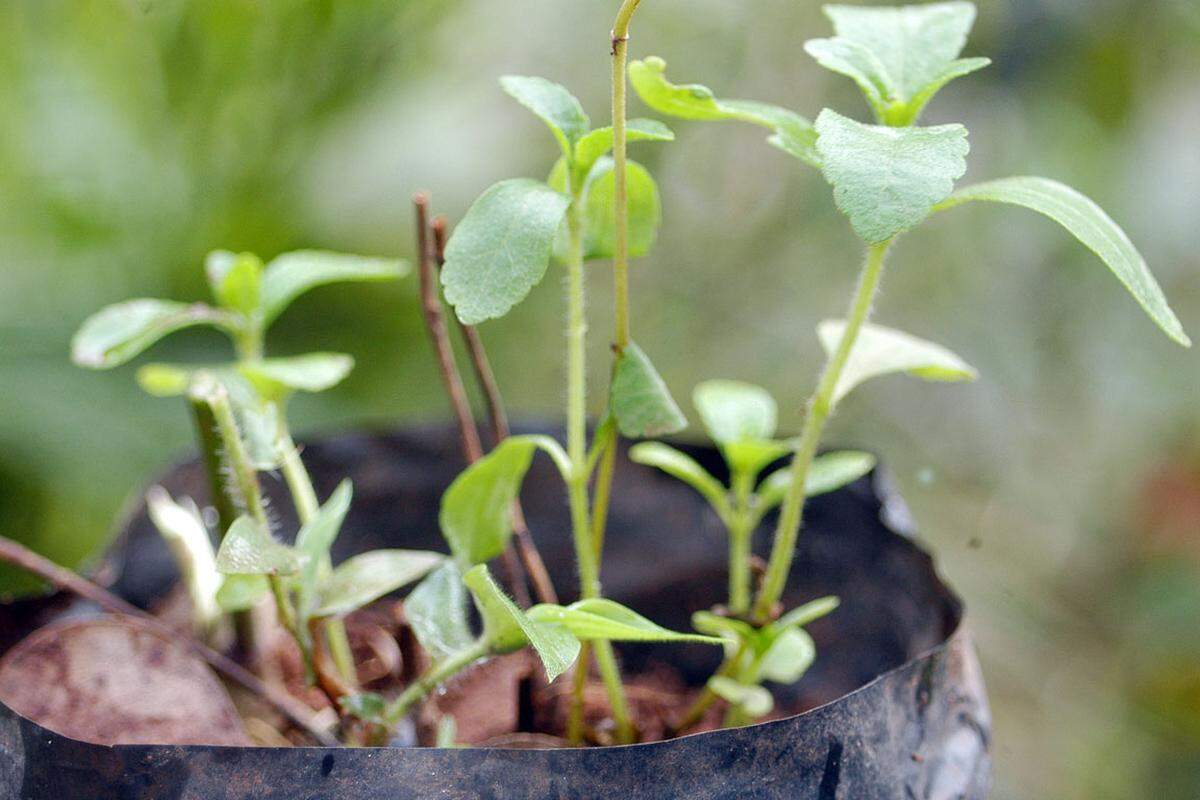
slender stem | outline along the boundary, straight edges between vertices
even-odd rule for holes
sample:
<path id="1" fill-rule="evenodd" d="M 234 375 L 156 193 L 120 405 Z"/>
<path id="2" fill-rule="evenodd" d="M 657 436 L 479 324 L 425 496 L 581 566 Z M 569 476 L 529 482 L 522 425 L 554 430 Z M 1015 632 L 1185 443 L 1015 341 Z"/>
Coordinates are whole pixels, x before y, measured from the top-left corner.
<path id="1" fill-rule="evenodd" d="M 707 685 L 680 721 L 672 727 L 671 733 L 676 734 L 686 730 L 699 721 L 718 698 L 717 694 Z M 747 650 L 747 643 L 743 640 L 733 655 L 726 658 L 713 677 L 728 677 L 737 667 Z"/>
<path id="2" fill-rule="evenodd" d="M 728 610 L 735 616 L 744 616 L 750 609 L 750 568 L 751 540 L 754 527 L 751 503 L 754 476 L 743 471 L 735 471 L 731 479 L 733 499 L 733 507 L 727 524 L 730 542 L 729 589 Z"/>
<path id="3" fill-rule="evenodd" d="M 592 536 L 594 551 L 599 562 L 602 558 L 615 465 L 618 432 L 615 424 L 609 423 L 597 433 L 600 438 L 599 459 L 593 502 Z"/>
<path id="4" fill-rule="evenodd" d="M 881 276 L 887 252 L 892 240 L 870 246 L 848 312 L 845 331 L 837 348 L 827 361 L 814 395 L 810 399 L 801 435 L 796 444 L 791 466 L 792 476 L 781 511 L 766 575 L 754 607 L 755 618 L 761 622 L 769 620 L 782 594 L 794 555 L 806 498 L 805 485 L 825 425 L 832 412 L 833 394 L 863 325 L 868 321 Z"/>
<path id="5" fill-rule="evenodd" d="M 628 225 L 626 69 L 629 29 L 631 19 L 641 0 L 624 0 L 619 10 L 611 33 L 612 45 L 612 112 L 614 179 L 614 293 L 616 334 L 614 344 L 618 354 L 630 343 L 629 285 L 628 276 Z"/>
<path id="6" fill-rule="evenodd" d="M 629 709 L 611 641 L 597 639 L 593 644 L 597 666 L 606 689 L 616 729 L 616 739 L 618 744 L 629 744 L 634 742 L 635 737 Z"/>
<path id="7" fill-rule="evenodd" d="M 489 655 L 489 646 L 482 640 L 472 646 L 450 657 L 429 669 L 410 684 L 386 709 L 383 716 L 388 725 L 394 725 L 406 716 L 412 708 L 440 685 L 479 660 Z"/>

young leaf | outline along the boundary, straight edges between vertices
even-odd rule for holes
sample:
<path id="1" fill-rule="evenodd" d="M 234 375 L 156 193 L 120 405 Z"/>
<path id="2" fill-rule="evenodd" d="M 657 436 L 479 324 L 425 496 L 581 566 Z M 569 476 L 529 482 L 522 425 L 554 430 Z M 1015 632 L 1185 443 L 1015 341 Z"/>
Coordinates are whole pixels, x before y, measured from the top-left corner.
<path id="1" fill-rule="evenodd" d="M 378 258 L 316 250 L 302 250 L 278 255 L 264 269 L 262 288 L 263 324 L 268 325 L 300 295 L 314 288 L 336 282 L 373 282 L 395 280 L 407 274 L 409 267 L 403 260 Z"/>
<path id="2" fill-rule="evenodd" d="M 1057 222 L 1100 258 L 1133 296 L 1146 312 L 1171 339 L 1184 346 L 1190 346 L 1191 342 L 1143 258 L 1124 231 L 1094 202 L 1074 189 L 1056 181 L 1039 177 L 1013 177 L 968 186 L 954 193 L 934 209 L 940 211 L 971 201 L 989 201 L 1018 205 L 1040 213 Z"/>
<path id="3" fill-rule="evenodd" d="M 582 213 L 584 224 L 584 258 L 589 259 L 611 258 L 615 251 L 614 215 L 615 203 L 615 176 L 614 163 L 611 158 L 605 157 L 597 161 L 587 177 Z M 642 257 L 653 247 L 661 222 L 661 204 L 657 184 L 646 168 L 630 159 L 627 163 L 627 171 L 629 256 Z"/>
<path id="4" fill-rule="evenodd" d="M 800 627 L 792 627 L 784 630 L 776 636 L 760 662 L 759 675 L 763 679 L 785 684 L 794 683 L 801 678 L 816 658 L 816 647 L 810 635 Z"/>
<path id="5" fill-rule="evenodd" d="M 834 187 L 835 202 L 861 238 L 870 244 L 883 242 L 917 225 L 927 216 L 935 205 L 951 194 L 954 182 L 965 172 L 968 147 L 966 128 L 958 124 L 924 128 L 895 128 L 865 125 L 825 108 L 818 117 L 816 127 L 819 135 L 816 145 L 827 181 Z"/>
<path id="6" fill-rule="evenodd" d="M 815 138 L 811 122 L 798 114 L 779 107 L 754 101 L 719 99 L 707 87 L 700 85 L 675 85 L 665 78 L 666 61 L 657 57 L 650 57 L 643 60 L 635 60 L 630 64 L 628 72 L 631 83 L 645 104 L 658 112 L 686 119 L 699 120 L 738 120 L 762 126 L 774 132 L 772 143 L 813 166 L 820 167 L 813 145 Z"/>
<path id="7" fill-rule="evenodd" d="M 773 462 L 785 456 L 793 450 L 793 444 L 788 441 L 756 439 L 745 439 L 722 445 L 721 451 L 732 472 L 739 473 L 750 476 L 756 476 Z"/>
<path id="8" fill-rule="evenodd" d="M 220 306 L 247 317 L 256 317 L 260 309 L 263 273 L 263 262 L 256 256 L 249 253 L 235 254 L 224 251 L 214 251 L 206 257 L 205 269 L 212 291 Z"/>
<path id="9" fill-rule="evenodd" d="M 603 598 L 584 599 L 565 607 L 552 604 L 541 604 L 529 609 L 528 617 L 537 622 L 559 625 L 582 641 L 600 640 L 634 642 L 655 642 L 724 644 L 724 638 L 675 632 L 664 628 L 616 602 Z"/>
<path id="10" fill-rule="evenodd" d="M 818 619 L 831 613 L 839 607 L 840 599 L 834 596 L 826 596 L 804 604 L 783 614 L 772 626 L 779 629 L 805 626 Z"/>
<path id="11" fill-rule="evenodd" d="M 718 676 L 710 679 L 707 684 L 709 689 L 751 718 L 758 718 L 770 713 L 774 706 L 774 701 L 770 692 L 760 686 L 743 684 L 725 676 Z"/>
<path id="12" fill-rule="evenodd" d="M 691 457 L 665 444 L 658 442 L 641 442 L 629 449 L 629 457 L 634 462 L 657 468 L 694 488 L 709 501 L 721 516 L 725 516 L 729 510 L 725 487 Z"/>
<path id="13" fill-rule="evenodd" d="M 467 595 L 462 579 L 461 571 L 454 561 L 446 561 L 422 580 L 407 597 L 404 603 L 405 616 L 421 645 L 433 659 L 439 661 L 466 648 L 474 641 L 467 616 Z"/>
<path id="14" fill-rule="evenodd" d="M 548 681 L 552 681 L 568 669 L 577 657 L 581 646 L 577 638 L 558 625 L 534 621 L 519 609 L 496 585 L 485 565 L 480 564 L 465 572 L 463 580 L 472 593 L 484 624 L 485 636 L 490 646 L 498 653 L 511 652 L 528 644 L 532 646 L 543 664 Z"/>
<path id="15" fill-rule="evenodd" d="M 578 173 L 586 175 L 599 158 L 605 155 L 612 149 L 614 136 L 611 125 L 591 131 L 579 139 L 574 148 L 574 167 Z M 664 124 L 656 120 L 636 118 L 626 121 L 626 142 L 647 141 L 665 142 L 674 141 L 674 133 Z"/>
<path id="16" fill-rule="evenodd" d="M 630 343 L 621 355 L 616 366 L 611 388 L 611 407 L 621 433 L 628 438 L 652 437 L 675 433 L 686 428 L 687 421 L 672 397 L 666 385 L 644 352 L 634 343 Z"/>
<path id="17" fill-rule="evenodd" d="M 707 611 L 698 611 L 693 613 L 692 618 L 693 627 L 702 633 L 712 636 L 721 637 L 726 640 L 736 642 L 753 640 L 757 637 L 758 631 L 748 623 L 742 620 L 718 615 Z"/>
<path id="18" fill-rule="evenodd" d="M 146 501 L 148 515 L 168 545 L 181 574 L 191 602 L 195 621 L 201 629 L 213 623 L 219 616 L 217 593 L 223 579 L 216 569 L 215 556 L 208 530 L 195 503 L 188 499 L 185 504 L 177 503 L 161 486 L 154 486 L 147 492 Z"/>
<path id="19" fill-rule="evenodd" d="M 347 614 L 422 577 L 445 560 L 443 555 L 434 552 L 393 549 L 384 549 L 359 554 L 340 564 L 320 587 L 318 607 L 311 616 L 322 617 Z"/>
<path id="20" fill-rule="evenodd" d="M 248 610 L 255 607 L 270 591 L 268 580 L 264 575 L 252 574 L 233 574 L 225 576 L 216 594 L 217 604 L 224 613 L 233 613 Z"/>
<path id="21" fill-rule="evenodd" d="M 223 539 L 216 559 L 217 571 L 226 574 L 288 575 L 296 574 L 302 566 L 302 558 L 295 550 L 275 540 L 267 530 L 249 516 L 240 516 L 230 527 Z"/>
<path id="22" fill-rule="evenodd" d="M 460 473 L 442 496 L 439 519 L 441 530 L 454 555 L 464 567 L 483 563 L 499 555 L 505 548 L 512 532 L 512 505 L 519 493 L 522 482 L 531 462 L 536 442 L 527 437 L 510 437 L 499 444 L 492 451 Z"/>
<path id="23" fill-rule="evenodd" d="M 471 325 L 502 316 L 523 299 L 544 276 L 557 232 L 566 214 L 571 199 L 540 182 L 527 179 L 514 179 L 497 183 L 478 198 L 455 229 L 446 249 L 446 262 L 441 273 L 446 299 L 454 308 L 461 322 Z"/>
<path id="24" fill-rule="evenodd" d="M 191 304 L 155 299 L 134 299 L 106 307 L 86 320 L 72 339 L 71 356 L 75 365 L 95 369 L 108 369 L 126 363 L 169 334 L 191 326 L 210 325 L 228 331 L 234 330 L 236 326 L 226 313 L 200 303 Z"/>
<path id="25" fill-rule="evenodd" d="M 872 378 L 898 372 L 904 372 L 926 380 L 944 382 L 974 381 L 979 374 L 958 356 L 944 347 L 893 329 L 867 323 L 862 327 L 835 389 L 832 402 L 836 404 L 858 385 Z M 845 328 L 845 322 L 841 320 L 825 320 L 818 327 L 818 335 L 826 354 L 832 354 L 840 344 Z"/>
<path id="26" fill-rule="evenodd" d="M 299 596 L 298 607 L 303 618 L 307 619 L 314 604 L 319 582 L 329 570 L 329 552 L 339 533 L 351 503 L 353 491 L 351 482 L 347 479 L 342 481 L 333 493 L 312 518 L 302 526 L 297 535 L 294 550 L 307 558 L 296 580 L 296 586 Z"/>
<path id="27" fill-rule="evenodd" d="M 335 353 L 312 353 L 299 356 L 263 359 L 258 361 L 240 363 L 237 370 L 252 383 L 260 396 L 267 400 L 276 401 L 282 400 L 294 391 L 321 392 L 339 384 L 353 369 L 354 361 L 352 356 Z"/>
<path id="28" fill-rule="evenodd" d="M 177 397 L 187 394 L 195 369 L 179 365 L 162 363 L 153 363 L 142 366 L 138 369 L 135 376 L 137 383 L 147 393 L 156 397 Z"/>
<path id="29" fill-rule="evenodd" d="M 769 439 L 774 435 L 777 421 L 777 407 L 775 401 L 765 389 L 745 382 L 732 380 L 710 380 L 697 385 L 693 392 L 693 403 L 700 415 L 703 423 L 713 441 L 720 445 L 748 439 Z"/>
<path id="30" fill-rule="evenodd" d="M 851 483 L 874 469 L 876 458 L 868 453 L 853 451 L 838 451 L 815 457 L 806 478 L 806 496 L 812 497 L 831 492 Z M 777 470 L 764 479 L 758 490 L 759 509 L 764 513 L 783 501 L 791 481 L 792 471 L 788 465 Z"/>
<path id="31" fill-rule="evenodd" d="M 540 77 L 532 77 L 508 75 L 500 79 L 501 86 L 507 93 L 545 122 L 558 141 L 566 157 L 572 157 L 574 145 L 589 130 L 590 122 L 580 103 L 565 87 Z"/>

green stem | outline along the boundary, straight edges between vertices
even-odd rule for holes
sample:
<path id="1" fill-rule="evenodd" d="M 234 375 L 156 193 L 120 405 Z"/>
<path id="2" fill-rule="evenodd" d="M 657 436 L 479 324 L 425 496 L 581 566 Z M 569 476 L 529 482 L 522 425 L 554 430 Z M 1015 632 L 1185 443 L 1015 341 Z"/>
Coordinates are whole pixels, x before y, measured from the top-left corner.
<path id="1" fill-rule="evenodd" d="M 766 575 L 754 608 L 754 615 L 759 622 L 767 622 L 782 594 L 794 555 L 806 498 L 805 485 L 825 425 L 832 412 L 833 394 L 863 325 L 868 321 L 891 240 L 870 246 L 848 312 L 845 331 L 837 348 L 827 361 L 815 392 L 810 399 L 801 435 L 796 444 L 791 466 L 792 477 L 781 511 Z"/>
<path id="2" fill-rule="evenodd" d="M 733 508 L 728 521 L 728 529 L 730 541 L 729 588 L 728 611 L 735 616 L 744 616 L 750 609 L 750 573 L 751 540 L 754 527 L 751 503 L 754 476 L 737 470 L 732 477 Z"/>
<path id="3" fill-rule="evenodd" d="M 612 112 L 614 179 L 614 261 L 615 346 L 618 354 L 630 343 L 629 285 L 628 276 L 628 227 L 626 67 L 630 21 L 641 0 L 624 0 L 618 12 L 612 31 Z"/>
<path id="4" fill-rule="evenodd" d="M 406 716 L 413 707 L 442 684 L 479 660 L 486 657 L 490 654 L 489 644 L 481 640 L 473 645 L 432 667 L 411 683 L 386 709 L 383 716 L 388 725 L 394 725 Z"/>

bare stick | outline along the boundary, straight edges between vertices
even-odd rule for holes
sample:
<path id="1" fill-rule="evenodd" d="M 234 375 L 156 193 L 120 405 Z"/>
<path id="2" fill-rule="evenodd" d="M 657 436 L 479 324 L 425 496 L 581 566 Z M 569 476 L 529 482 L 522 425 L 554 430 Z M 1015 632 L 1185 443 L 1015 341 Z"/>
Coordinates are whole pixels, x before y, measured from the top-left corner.
<path id="1" fill-rule="evenodd" d="M 59 565 L 6 537 L 0 535 L 0 560 L 17 566 L 47 581 L 59 589 L 70 592 L 94 603 L 106 611 L 139 618 L 159 635 L 185 644 L 219 673 L 248 691 L 262 698 L 323 746 L 338 746 L 337 740 L 312 723 L 313 711 L 299 700 L 286 692 L 266 684 L 236 662 L 186 634 L 175 631 L 151 615 L 74 572 Z"/>

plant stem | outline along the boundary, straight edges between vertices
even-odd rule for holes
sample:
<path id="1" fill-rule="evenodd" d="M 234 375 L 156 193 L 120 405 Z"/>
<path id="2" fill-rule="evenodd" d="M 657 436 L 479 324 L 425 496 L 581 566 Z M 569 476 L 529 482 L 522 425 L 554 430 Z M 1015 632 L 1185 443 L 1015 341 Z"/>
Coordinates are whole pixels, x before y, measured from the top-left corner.
<path id="1" fill-rule="evenodd" d="M 406 716 L 415 704 L 423 699 L 440 685 L 479 660 L 489 655 L 489 645 L 482 640 L 432 667 L 411 683 L 386 709 L 383 716 L 388 725 L 394 725 Z"/>
<path id="2" fill-rule="evenodd" d="M 754 608 L 754 616 L 760 623 L 770 619 L 784 589 L 794 555 L 806 497 L 806 481 L 825 425 L 832 412 L 833 394 L 863 325 L 868 321 L 879 284 L 887 252 L 891 244 L 891 239 L 869 246 L 864 266 L 848 310 L 845 331 L 837 348 L 827 361 L 816 390 L 810 399 L 801 435 L 796 445 L 791 466 L 792 477 L 781 511 L 767 571 Z"/>
<path id="3" fill-rule="evenodd" d="M 728 611 L 735 616 L 744 616 L 750 609 L 750 568 L 751 542 L 754 526 L 751 504 L 754 476 L 742 471 L 736 471 L 731 478 L 734 502 L 728 525 L 730 543 L 729 586 Z"/>
<path id="4" fill-rule="evenodd" d="M 703 691 L 679 722 L 671 728 L 671 734 L 677 734 L 683 732 L 699 721 L 705 713 L 719 697 L 707 684 Z M 747 649 L 747 643 L 743 640 L 734 654 L 726 659 L 712 677 L 728 677 L 735 669 L 742 659 Z"/>
<path id="5" fill-rule="evenodd" d="M 641 0 L 624 0 L 619 10 L 611 33 L 612 45 L 612 112 L 614 179 L 614 293 L 616 337 L 614 343 L 618 356 L 630 342 L 628 263 L 628 227 L 626 70 L 627 55 L 630 21 Z"/>

